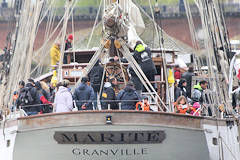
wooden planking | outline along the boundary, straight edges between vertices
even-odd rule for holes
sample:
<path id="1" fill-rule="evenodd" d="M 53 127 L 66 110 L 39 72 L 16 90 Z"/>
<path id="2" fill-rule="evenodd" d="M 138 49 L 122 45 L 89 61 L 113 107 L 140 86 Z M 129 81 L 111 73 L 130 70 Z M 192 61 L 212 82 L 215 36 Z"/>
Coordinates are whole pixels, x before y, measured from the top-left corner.
<path id="1" fill-rule="evenodd" d="M 112 115 L 112 121 L 113 125 L 140 125 L 160 126 L 177 127 L 184 128 L 201 129 L 201 121 L 204 117 L 197 117 L 191 116 L 172 113 L 156 112 L 132 111 L 77 111 L 79 112 L 58 113 L 54 113 L 42 115 L 38 115 L 26 117 L 18 118 L 19 124 L 19 129 L 22 130 L 42 129 L 46 128 L 59 127 L 67 126 L 90 125 L 105 125 L 106 121 L 105 119 L 107 115 Z"/>

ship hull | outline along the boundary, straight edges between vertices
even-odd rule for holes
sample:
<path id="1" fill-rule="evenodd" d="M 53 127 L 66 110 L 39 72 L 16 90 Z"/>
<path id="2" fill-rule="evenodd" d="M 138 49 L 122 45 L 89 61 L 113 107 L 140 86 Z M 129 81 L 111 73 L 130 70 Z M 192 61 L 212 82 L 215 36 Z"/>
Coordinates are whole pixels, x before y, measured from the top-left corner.
<path id="1" fill-rule="evenodd" d="M 199 130 L 193 130 L 172 128 L 156 126 L 156 127 L 145 126 L 129 125 L 103 126 L 97 126 L 93 125 L 91 126 L 61 127 L 61 128 L 48 129 L 40 131 L 31 131 L 27 133 L 20 133 L 17 135 L 14 156 L 14 160 L 21 160 L 19 159 L 30 160 L 34 159 L 38 160 L 47 159 L 67 160 L 82 159 L 87 160 L 112 159 L 127 160 L 125 159 L 152 160 L 157 160 L 161 159 L 166 160 L 171 159 L 188 159 L 189 156 L 193 156 L 197 160 L 208 159 L 209 155 L 206 142 L 202 140 L 206 138 L 203 131 Z M 54 137 L 55 131 L 73 131 L 77 132 L 88 131 L 95 131 L 99 132 L 104 131 L 108 131 L 112 132 L 115 131 L 119 132 L 132 131 L 138 131 L 138 133 L 142 133 L 144 131 L 160 131 L 165 131 L 166 136 L 165 140 L 161 143 L 153 144 L 59 144 L 55 141 Z M 189 154 L 182 154 L 186 152 Z"/>
<path id="2" fill-rule="evenodd" d="M 20 118 L 18 120 L 18 130 L 16 135 L 13 153 L 13 160 L 41 160 L 43 159 L 48 160 L 52 159 L 63 160 L 105 160 L 109 159 L 124 160 L 171 160 L 175 159 L 182 160 L 190 159 L 199 160 L 218 159 L 224 157 L 224 159 L 234 159 L 240 157 L 239 143 L 237 139 L 239 135 L 238 130 L 238 126 L 234 120 L 218 120 L 218 127 L 216 127 L 216 120 L 190 116 L 167 113 L 125 111 L 118 111 L 102 112 L 97 111 L 95 112 L 75 112 L 60 114 L 53 114 Z M 111 120 L 112 124 L 106 124 L 106 116 L 111 116 Z"/>

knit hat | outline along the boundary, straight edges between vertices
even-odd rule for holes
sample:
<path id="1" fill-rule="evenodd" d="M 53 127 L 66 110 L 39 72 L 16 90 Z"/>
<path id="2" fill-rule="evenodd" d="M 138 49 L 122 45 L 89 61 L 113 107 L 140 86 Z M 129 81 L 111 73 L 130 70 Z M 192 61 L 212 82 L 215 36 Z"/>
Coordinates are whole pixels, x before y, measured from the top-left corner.
<path id="1" fill-rule="evenodd" d="M 68 35 L 68 39 L 73 40 L 73 36 L 74 35 L 70 34 Z"/>

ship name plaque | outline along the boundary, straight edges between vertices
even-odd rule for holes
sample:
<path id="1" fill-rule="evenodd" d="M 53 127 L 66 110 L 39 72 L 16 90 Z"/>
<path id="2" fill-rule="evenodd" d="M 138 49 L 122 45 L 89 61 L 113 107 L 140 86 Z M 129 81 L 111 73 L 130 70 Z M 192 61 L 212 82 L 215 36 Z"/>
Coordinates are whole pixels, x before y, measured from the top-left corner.
<path id="1" fill-rule="evenodd" d="M 159 130 L 161 131 L 157 131 L 153 130 L 155 131 L 101 131 L 95 132 L 75 131 L 56 131 L 54 135 L 54 139 L 59 143 L 57 144 L 145 144 L 158 143 L 162 143 L 166 138 L 166 136 L 165 131 Z"/>

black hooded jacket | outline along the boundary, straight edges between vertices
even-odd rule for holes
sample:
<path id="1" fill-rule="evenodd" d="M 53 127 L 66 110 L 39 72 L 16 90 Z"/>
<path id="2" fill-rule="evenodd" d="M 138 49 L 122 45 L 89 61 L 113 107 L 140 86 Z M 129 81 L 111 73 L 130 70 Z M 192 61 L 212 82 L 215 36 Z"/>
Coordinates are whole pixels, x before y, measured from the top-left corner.
<path id="1" fill-rule="evenodd" d="M 95 64 L 95 65 L 89 73 L 88 75 L 92 88 L 93 86 L 94 92 L 99 92 L 100 90 L 101 83 L 104 70 L 104 68 L 98 63 Z"/>
<path id="2" fill-rule="evenodd" d="M 134 57 L 137 62 L 141 67 L 143 71 L 145 74 L 149 74 L 150 73 L 155 75 L 157 72 L 154 64 L 152 60 L 152 55 L 150 49 L 146 47 L 143 51 L 139 52 L 135 50 L 134 53 L 133 57 Z"/>
<path id="3" fill-rule="evenodd" d="M 129 68 L 129 72 L 131 76 L 131 79 L 129 79 L 133 82 L 136 89 L 137 90 L 142 90 L 143 88 L 142 82 L 141 81 L 136 74 L 131 66 Z"/>
<path id="4" fill-rule="evenodd" d="M 112 86 L 111 85 L 107 86 L 105 85 L 103 89 L 102 95 L 101 98 L 101 105 L 102 109 L 108 109 L 108 105 L 110 104 L 110 109 L 118 109 L 118 104 L 114 101 L 116 101 L 116 97 L 115 92 Z M 109 81 L 108 83 L 110 84 Z"/>
<path id="5" fill-rule="evenodd" d="M 40 97 L 41 95 L 44 96 L 48 101 L 50 98 L 50 94 L 49 96 L 50 92 L 49 94 L 46 90 L 42 89 L 40 82 L 36 82 L 35 86 L 36 84 L 36 88 L 39 94 L 41 94 Z"/>
<path id="6" fill-rule="evenodd" d="M 182 95 L 186 97 L 187 99 L 187 91 L 185 86 L 183 86 L 183 84 L 185 81 L 180 80 L 178 87 L 180 88 L 181 94 Z"/>
<path id="7" fill-rule="evenodd" d="M 186 79 L 187 83 L 186 89 L 187 91 L 187 96 L 190 97 L 191 97 L 192 83 L 192 77 L 195 76 L 195 73 L 191 72 L 188 71 L 188 72 L 183 73 L 181 78 L 182 78 Z"/>
<path id="8" fill-rule="evenodd" d="M 30 93 L 33 101 L 32 102 L 27 104 L 28 105 L 33 105 L 35 106 L 28 107 L 24 107 L 22 108 L 26 111 L 24 112 L 33 112 L 35 111 L 40 112 L 40 108 L 39 104 L 41 104 L 40 101 L 40 97 L 37 90 L 31 83 L 27 83 L 25 87 L 20 90 L 19 96 L 17 101 L 18 105 L 24 106 L 27 105 L 22 102 L 21 101 L 22 94 L 24 94 L 28 89 Z"/>

